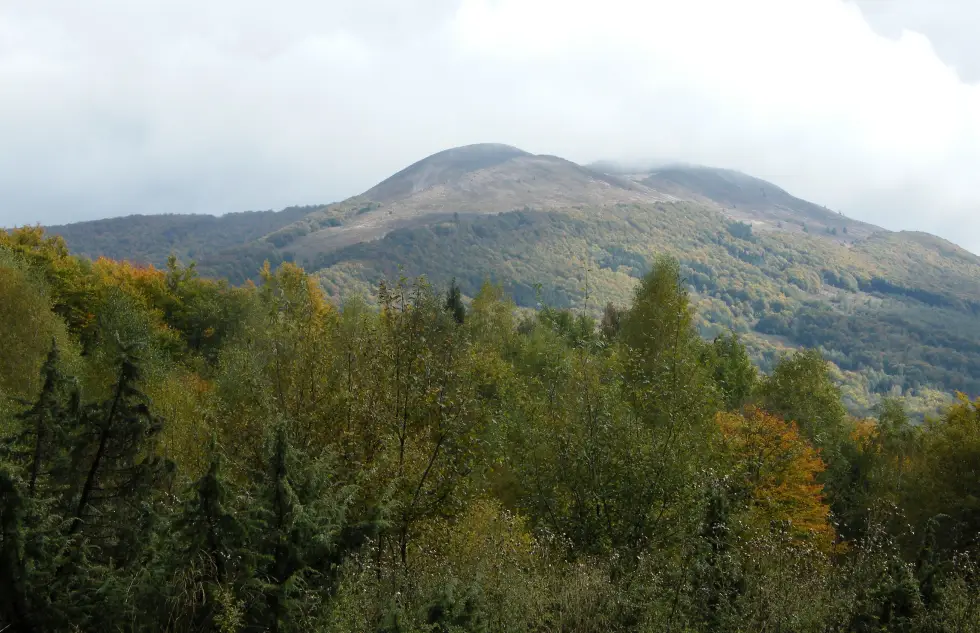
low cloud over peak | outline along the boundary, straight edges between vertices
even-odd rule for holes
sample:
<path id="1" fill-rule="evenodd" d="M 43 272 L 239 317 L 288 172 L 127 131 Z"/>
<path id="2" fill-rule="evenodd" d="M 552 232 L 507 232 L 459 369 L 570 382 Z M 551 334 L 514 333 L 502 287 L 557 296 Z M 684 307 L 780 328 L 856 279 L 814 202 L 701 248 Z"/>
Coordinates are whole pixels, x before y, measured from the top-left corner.
<path id="1" fill-rule="evenodd" d="M 726 0 L 585 2 L 580 0 L 436 0 L 424 3 L 376 2 L 213 2 L 94 0 L 81 9 L 73 2 L 42 0 L 0 7 L 0 136 L 0 224 L 52 223 L 137 212 L 223 212 L 329 201 L 360 192 L 421 157 L 452 146 L 491 140 L 587 163 L 595 159 L 684 161 L 733 168 L 773 181 L 793 193 L 878 225 L 931 231 L 980 252 L 980 189 L 973 180 L 980 169 L 980 86 L 960 59 L 980 59 L 980 44 L 957 35 L 903 0 L 906 11 L 875 12 L 872 0 L 858 4 L 837 0 Z M 962 22 L 977 12 L 963 8 Z"/>

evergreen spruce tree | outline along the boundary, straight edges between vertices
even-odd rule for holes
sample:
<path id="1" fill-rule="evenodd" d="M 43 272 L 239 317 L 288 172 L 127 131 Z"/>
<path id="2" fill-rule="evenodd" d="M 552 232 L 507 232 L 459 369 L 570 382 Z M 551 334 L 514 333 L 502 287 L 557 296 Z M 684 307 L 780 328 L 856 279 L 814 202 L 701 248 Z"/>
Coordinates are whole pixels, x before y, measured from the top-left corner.
<path id="1" fill-rule="evenodd" d="M 426 623 L 434 633 L 488 633 L 487 624 L 481 610 L 481 595 L 478 585 L 472 585 L 460 594 L 458 584 L 454 582 L 449 582 L 442 586 L 435 597 L 426 608 L 425 619 Z"/>
<path id="2" fill-rule="evenodd" d="M 112 396 L 103 402 L 88 406 L 82 412 L 80 422 L 80 440 L 76 443 L 73 458 L 80 487 L 68 500 L 70 515 L 67 532 L 70 537 L 82 533 L 117 563 L 131 560 L 139 552 L 139 540 L 145 536 L 153 513 L 152 504 L 153 490 L 173 468 L 171 464 L 153 452 L 155 438 L 162 429 L 162 420 L 150 411 L 148 398 L 138 388 L 141 372 L 139 362 L 130 348 L 124 348 Z"/>
<path id="3" fill-rule="evenodd" d="M 445 302 L 445 310 L 451 314 L 457 324 L 461 324 L 465 321 L 466 311 L 461 298 L 461 291 L 454 276 L 447 292 Z"/>
<path id="4" fill-rule="evenodd" d="M 0 630 L 10 629 L 16 632 L 29 632 L 34 631 L 28 600 L 30 592 L 25 553 L 24 519 L 26 502 L 24 486 L 9 464 L 0 463 Z"/>
<path id="5" fill-rule="evenodd" d="M 309 459 L 292 446 L 285 424 L 278 424 L 268 451 L 266 468 L 258 484 L 255 496 L 255 525 L 251 542 L 258 559 L 257 576 L 258 589 L 265 599 L 252 603 L 250 622 L 272 632 L 303 630 L 303 618 L 317 610 L 317 601 L 328 599 L 334 589 L 335 572 L 345 553 L 340 546 L 347 541 L 347 512 L 352 490 L 333 481 L 331 463 L 323 459 Z"/>
<path id="6" fill-rule="evenodd" d="M 39 468 L 35 486 L 36 498 L 31 500 L 26 545 L 30 550 L 31 615 L 41 630 L 64 630 L 75 626 L 84 630 L 111 630 L 135 618 L 132 591 L 141 572 L 151 564 L 152 538 L 156 523 L 156 487 L 169 469 L 169 464 L 154 454 L 153 439 L 160 429 L 160 419 L 150 413 L 147 398 L 137 388 L 140 372 L 138 362 L 130 350 L 124 350 L 112 396 L 105 401 L 78 407 L 76 396 L 63 412 L 60 423 L 48 425 L 47 429 L 61 429 L 61 433 L 34 434 L 34 438 L 68 438 L 72 446 L 59 447 L 47 441 L 39 445 L 55 447 L 38 451 L 51 466 Z M 43 407 L 36 407 L 30 417 L 46 420 Z"/>
<path id="7" fill-rule="evenodd" d="M 940 577 L 940 566 L 939 553 L 937 549 L 937 534 L 939 517 L 933 517 L 928 520 L 923 536 L 921 547 L 916 560 L 916 576 L 919 586 L 919 591 L 923 605 L 928 609 L 936 602 Z"/>
<path id="8" fill-rule="evenodd" d="M 14 631 L 45 630 L 62 621 L 68 605 L 54 603 L 50 589 L 65 545 L 63 516 L 58 511 L 58 502 L 68 491 L 71 444 L 74 440 L 79 408 L 78 390 L 73 381 L 62 372 L 58 345 L 54 342 L 41 368 L 42 386 L 37 399 L 15 418 L 13 433 L 3 440 L 3 455 L 0 459 L 0 586 L 4 595 L 0 602 L 0 619 Z"/>
<path id="9" fill-rule="evenodd" d="M 189 630 L 213 631 L 221 629 L 221 624 L 237 617 L 237 607 L 248 580 L 254 573 L 254 557 L 247 547 L 249 525 L 242 519 L 245 515 L 234 507 L 230 489 L 222 471 L 222 460 L 217 448 L 213 443 L 211 461 L 208 471 L 191 486 L 190 494 L 174 522 L 174 547 L 166 564 L 168 571 L 165 580 L 179 586 L 170 596 L 172 621 L 185 623 Z M 181 591 L 185 587 L 200 587 L 200 591 Z M 173 578 L 180 578 L 182 582 L 174 583 Z"/>
<path id="10" fill-rule="evenodd" d="M 700 536 L 700 554 L 695 565 L 695 588 L 700 619 L 705 622 L 709 631 L 718 632 L 728 630 L 731 622 L 737 621 L 736 602 L 742 590 L 743 581 L 732 540 L 730 521 L 730 507 L 727 494 L 721 486 L 714 486 L 711 491 Z"/>
<path id="11" fill-rule="evenodd" d="M 41 368 L 42 388 L 36 400 L 18 416 L 16 433 L 5 441 L 6 449 L 14 461 L 24 465 L 28 488 L 27 493 L 30 497 L 35 497 L 39 483 L 55 484 L 64 481 L 69 463 L 68 459 L 79 410 L 79 392 L 74 381 L 62 372 L 60 354 L 56 341 L 52 341 L 52 346 Z"/>

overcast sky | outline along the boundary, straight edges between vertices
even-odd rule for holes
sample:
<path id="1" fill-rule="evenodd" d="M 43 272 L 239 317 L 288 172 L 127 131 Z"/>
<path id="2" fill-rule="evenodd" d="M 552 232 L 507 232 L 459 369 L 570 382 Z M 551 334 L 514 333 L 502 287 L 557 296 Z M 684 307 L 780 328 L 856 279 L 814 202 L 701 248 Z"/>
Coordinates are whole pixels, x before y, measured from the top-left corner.
<path id="1" fill-rule="evenodd" d="M 243 0 L 86 0 L 4 0 L 0 2 L 0 225 L 64 222 L 135 213 L 236 211 L 328 202 L 359 193 L 409 163 L 447 147 L 476 142 L 501 142 L 582 162 L 604 159 L 694 162 L 733 168 L 766 178 L 803 197 L 886 228 L 927 230 L 980 253 L 980 38 L 980 4 L 971 0 L 536 0 L 281 0 L 275 3 Z"/>

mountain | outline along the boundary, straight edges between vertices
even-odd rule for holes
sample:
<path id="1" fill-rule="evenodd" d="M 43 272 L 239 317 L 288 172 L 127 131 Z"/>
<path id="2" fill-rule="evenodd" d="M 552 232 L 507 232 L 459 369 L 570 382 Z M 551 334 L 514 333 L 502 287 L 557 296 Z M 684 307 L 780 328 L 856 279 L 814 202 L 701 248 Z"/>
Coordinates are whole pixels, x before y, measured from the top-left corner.
<path id="1" fill-rule="evenodd" d="M 535 155 L 507 145 L 481 144 L 446 150 L 415 163 L 359 195 L 342 202 L 263 215 L 242 214 L 213 219 L 141 216 L 54 228 L 76 251 L 159 263 L 170 247 L 183 256 L 197 257 L 201 272 L 240 281 L 254 276 L 264 262 L 295 261 L 316 274 L 329 294 L 339 300 L 351 292 L 371 296 L 382 278 L 423 275 L 440 285 L 455 277 L 466 295 L 474 296 L 486 278 L 501 283 L 520 306 L 542 303 L 596 312 L 608 302 L 626 305 L 637 280 L 660 254 L 677 257 L 698 303 L 699 328 L 708 338 L 728 329 L 740 332 L 764 370 L 786 349 L 798 346 L 818 347 L 837 366 L 851 410 L 865 412 L 882 394 L 903 395 L 923 411 L 935 405 L 938 390 L 980 394 L 980 258 L 930 234 L 890 231 L 851 219 L 794 196 L 775 185 L 735 171 L 685 165 L 624 169 L 607 162 L 584 167 L 555 156 Z"/>
<path id="2" fill-rule="evenodd" d="M 287 247 L 303 260 L 346 246 L 378 238 L 394 229 L 411 227 L 445 219 L 456 214 L 480 215 L 521 210 L 544 210 L 572 207 L 655 202 L 671 199 L 645 185 L 612 175 L 594 171 L 558 157 L 533 155 L 513 147 L 495 144 L 480 144 L 451 149 L 435 154 L 404 169 L 359 196 L 321 209 L 269 236 L 266 240 L 279 248 Z"/>
<path id="3" fill-rule="evenodd" d="M 681 199 L 699 201 L 722 209 L 732 218 L 751 222 L 758 226 L 802 231 L 804 227 L 821 231 L 848 228 L 847 234 L 842 232 L 837 236 L 848 242 L 884 230 L 879 227 L 856 221 L 790 194 L 772 183 L 736 171 L 693 165 L 669 165 L 648 169 L 624 168 L 612 163 L 596 163 L 591 168 L 618 174 L 656 190 L 670 194 Z"/>

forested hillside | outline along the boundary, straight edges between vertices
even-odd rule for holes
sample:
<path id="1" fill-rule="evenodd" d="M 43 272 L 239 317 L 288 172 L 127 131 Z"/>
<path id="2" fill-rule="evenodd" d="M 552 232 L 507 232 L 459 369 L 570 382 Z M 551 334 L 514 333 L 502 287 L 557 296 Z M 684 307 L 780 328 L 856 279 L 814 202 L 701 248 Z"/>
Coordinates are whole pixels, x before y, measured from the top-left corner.
<path id="1" fill-rule="evenodd" d="M 383 277 L 424 274 L 437 283 L 447 283 L 455 275 L 465 295 L 474 296 L 487 277 L 501 283 L 521 307 L 539 303 L 596 311 L 609 302 L 626 305 L 637 281 L 659 255 L 668 254 L 680 260 L 682 277 L 699 309 L 698 328 L 708 339 L 731 329 L 743 336 L 759 366 L 768 372 L 779 354 L 791 347 L 816 347 L 838 366 L 847 385 L 847 404 L 855 412 L 867 412 L 885 395 L 909 397 L 917 408 L 929 409 L 937 399 L 934 389 L 980 394 L 980 267 L 976 258 L 964 252 L 959 258 L 943 255 L 905 234 L 881 233 L 851 245 L 787 232 L 763 232 L 695 203 L 663 203 L 656 205 L 623 205 L 610 208 L 535 212 L 518 211 L 492 216 L 463 216 L 454 221 L 392 231 L 382 239 L 350 246 L 306 261 L 332 296 L 366 293 Z"/>
<path id="2" fill-rule="evenodd" d="M 140 264 L 165 265 L 169 255 L 174 254 L 186 260 L 197 260 L 214 256 L 222 250 L 247 244 L 298 220 L 320 207 L 291 207 L 278 212 L 263 211 L 232 213 L 221 216 L 182 214 L 154 215 L 136 215 L 47 227 L 49 232 L 63 237 L 73 252 L 92 258 L 105 257 L 128 260 Z"/>
<path id="3" fill-rule="evenodd" d="M 212 229 L 190 230 L 177 241 L 150 224 L 174 224 L 178 217 L 108 220 L 96 241 L 96 223 L 57 228 L 81 254 L 162 263 L 171 250 L 183 259 L 195 259 L 201 273 L 238 283 L 257 278 L 264 263 L 296 262 L 315 275 L 334 304 L 359 294 L 376 306 L 380 279 L 425 275 L 429 282 L 443 287 L 455 276 L 466 299 L 474 298 L 486 279 L 501 284 L 520 308 L 543 304 L 586 311 L 596 317 L 607 303 L 625 307 L 637 283 L 660 255 L 678 259 L 682 277 L 698 309 L 697 330 L 708 339 L 728 330 L 741 335 L 755 364 L 768 373 L 781 353 L 800 347 L 818 348 L 834 365 L 850 412 L 868 415 L 883 397 L 902 397 L 918 418 L 949 403 L 947 393 L 980 394 L 980 258 L 940 239 L 926 234 L 885 231 L 793 196 L 773 184 L 733 171 L 690 166 L 626 169 L 605 163 L 586 168 L 553 156 L 536 156 L 512 147 L 491 144 L 454 148 L 419 161 L 359 196 L 334 204 L 266 215 L 214 218 Z"/>
<path id="4" fill-rule="evenodd" d="M 391 275 L 374 287 L 374 304 L 353 298 L 332 303 L 317 280 L 292 263 L 262 269 L 256 282 L 239 287 L 203 278 L 173 257 L 164 269 L 73 257 L 60 238 L 25 228 L 0 234 L 0 631 L 549 632 L 980 631 L 980 402 L 961 396 L 939 415 L 913 425 L 900 400 L 885 398 L 868 418 L 848 415 L 832 367 L 813 349 L 771 358 L 771 373 L 759 374 L 738 336 L 701 337 L 689 284 L 705 297 L 715 296 L 695 278 L 697 255 L 737 246 L 741 262 L 776 249 L 746 232 L 710 242 L 693 229 L 682 236 L 701 248 L 685 261 L 624 247 L 592 275 L 622 281 L 627 301 L 595 318 L 585 304 L 564 308 L 541 292 L 540 309 L 518 310 L 505 289 L 462 269 L 451 271 L 465 287 Z M 559 234 L 569 235 L 568 253 L 579 252 L 574 217 L 508 214 L 459 223 L 433 235 L 444 245 L 488 238 L 501 222 L 527 222 L 509 236 L 540 234 L 552 254 Z M 867 301 L 906 301 L 909 287 L 892 282 Z M 624 212 L 623 221 L 667 221 L 669 211 Z M 719 288 L 756 292 L 755 278 L 744 272 Z M 761 290 L 744 298 L 744 306 L 779 295 Z M 855 285 L 883 283 L 854 275 Z M 390 236 L 393 248 L 414 241 Z"/>

